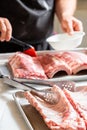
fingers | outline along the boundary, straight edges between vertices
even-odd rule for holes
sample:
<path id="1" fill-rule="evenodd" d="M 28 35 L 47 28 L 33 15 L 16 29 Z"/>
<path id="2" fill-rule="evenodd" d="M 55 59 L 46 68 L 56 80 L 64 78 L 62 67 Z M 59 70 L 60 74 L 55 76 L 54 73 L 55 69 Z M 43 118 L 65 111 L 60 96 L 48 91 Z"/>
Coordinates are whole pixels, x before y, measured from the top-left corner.
<path id="1" fill-rule="evenodd" d="M 69 17 L 67 18 L 63 20 L 62 20 L 61 24 L 62 28 L 64 31 L 65 32 L 66 32 L 71 35 L 72 35 L 74 31 L 83 31 L 83 27 L 82 22 L 74 17 Z"/>
<path id="2" fill-rule="evenodd" d="M 62 23 L 62 27 L 64 31 L 65 32 L 71 35 L 72 33 L 73 35 L 73 30 L 74 32 L 72 25 L 72 21 L 65 21 Z"/>
<path id="3" fill-rule="evenodd" d="M 72 22 L 73 20 L 73 27 L 74 31 L 83 31 L 83 26 L 81 21 L 75 18 L 73 18 Z"/>
<path id="4" fill-rule="evenodd" d="M 9 23 L 8 19 L 4 18 L 0 18 L 0 41 L 9 41 L 11 38 L 12 32 L 12 28 L 10 22 Z"/>

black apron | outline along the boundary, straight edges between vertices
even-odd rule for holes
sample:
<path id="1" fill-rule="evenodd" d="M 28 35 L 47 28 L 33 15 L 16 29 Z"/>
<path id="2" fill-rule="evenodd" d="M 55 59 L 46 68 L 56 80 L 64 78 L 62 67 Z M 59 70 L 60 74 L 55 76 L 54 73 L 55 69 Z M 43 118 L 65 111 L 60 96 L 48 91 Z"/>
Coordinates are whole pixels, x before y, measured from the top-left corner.
<path id="1" fill-rule="evenodd" d="M 16 38 L 26 42 L 33 45 L 34 46 L 36 50 L 48 50 L 52 49 L 50 45 L 46 42 L 46 40 L 51 34 L 52 36 L 53 30 L 54 12 L 54 1 L 56 0 L 0 0 L 0 17 L 4 17 L 8 18 L 12 25 L 13 30 L 13 34 L 12 35 Z M 21 51 L 24 49 L 20 46 L 16 45 L 13 43 L 1 42 L 0 45 L 0 52 L 8 52 Z"/>

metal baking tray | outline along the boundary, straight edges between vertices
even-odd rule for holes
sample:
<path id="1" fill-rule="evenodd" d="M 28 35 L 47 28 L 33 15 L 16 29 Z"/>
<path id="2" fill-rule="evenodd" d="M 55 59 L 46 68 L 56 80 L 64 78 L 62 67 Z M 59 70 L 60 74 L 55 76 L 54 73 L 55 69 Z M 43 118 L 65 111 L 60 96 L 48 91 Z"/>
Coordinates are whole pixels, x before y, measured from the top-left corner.
<path id="1" fill-rule="evenodd" d="M 38 111 L 34 108 L 24 96 L 24 91 L 18 91 L 14 93 L 13 96 L 15 102 L 17 106 L 23 117 L 25 122 L 27 125 L 29 129 L 30 130 L 49 130 L 49 129 L 45 123 L 42 117 Z M 75 90 L 74 92 L 78 92 L 82 90 L 86 87 L 87 87 L 87 85 L 85 86 L 81 85 L 83 86 L 80 86 L 78 85 Z"/>
<path id="2" fill-rule="evenodd" d="M 27 125 L 29 129 L 30 130 L 49 130 L 49 129 L 46 125 L 38 111 L 32 106 L 30 105 L 27 99 L 25 99 L 25 97 L 23 95 L 23 91 L 19 91 L 13 94 L 13 96 L 15 101 L 17 105 L 19 110 L 21 113 L 23 117 L 25 122 Z"/>
<path id="3" fill-rule="evenodd" d="M 66 80 L 73 81 L 83 81 L 87 80 L 87 71 L 83 71 L 85 72 L 82 72 L 76 75 L 63 75 L 60 73 L 53 78 L 51 79 L 46 79 L 46 81 L 59 81 L 63 80 L 68 81 Z M 0 71 L 2 74 L 2 75 L 10 77 L 12 77 L 12 75 L 10 71 L 7 66 L 8 58 L 14 54 L 15 53 L 6 53 L 8 54 L 3 53 L 5 54 L 0 54 Z M 74 51 L 81 52 L 87 54 L 87 48 L 78 48 L 74 50 L 70 50 L 72 51 Z M 56 53 L 59 51 L 53 51 L 55 50 L 51 51 L 38 51 L 38 54 L 43 53 L 48 53 L 48 52 L 52 53 Z M 20 78 L 19 80 L 21 80 Z"/>

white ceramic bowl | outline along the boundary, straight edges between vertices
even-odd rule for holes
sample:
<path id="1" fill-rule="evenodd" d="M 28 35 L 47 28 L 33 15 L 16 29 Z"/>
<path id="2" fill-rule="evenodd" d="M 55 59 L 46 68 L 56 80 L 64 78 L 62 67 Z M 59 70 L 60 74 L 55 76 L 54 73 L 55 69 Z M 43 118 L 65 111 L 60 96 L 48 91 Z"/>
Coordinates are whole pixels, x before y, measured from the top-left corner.
<path id="1" fill-rule="evenodd" d="M 68 35 L 67 33 L 57 34 L 52 36 L 47 39 L 47 43 L 48 41 L 50 45 L 56 50 L 71 50 L 76 48 L 80 45 L 81 45 L 83 37 L 85 34 L 84 32 L 76 31 L 75 31 L 73 35 Z"/>

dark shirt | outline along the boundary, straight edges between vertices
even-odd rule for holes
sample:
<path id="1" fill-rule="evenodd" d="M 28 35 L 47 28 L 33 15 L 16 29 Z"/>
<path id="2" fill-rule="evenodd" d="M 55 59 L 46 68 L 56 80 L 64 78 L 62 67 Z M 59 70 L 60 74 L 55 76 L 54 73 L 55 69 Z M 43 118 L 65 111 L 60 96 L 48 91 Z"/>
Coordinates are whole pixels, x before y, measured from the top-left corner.
<path id="1" fill-rule="evenodd" d="M 54 11 L 54 0 L 0 0 L 0 17 L 4 17 L 8 18 L 12 25 L 13 31 L 13 36 L 21 40 L 28 42 L 28 43 L 36 45 L 36 44 L 45 42 L 46 38 L 50 36 L 51 35 L 53 31 L 53 27 Z"/>

